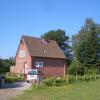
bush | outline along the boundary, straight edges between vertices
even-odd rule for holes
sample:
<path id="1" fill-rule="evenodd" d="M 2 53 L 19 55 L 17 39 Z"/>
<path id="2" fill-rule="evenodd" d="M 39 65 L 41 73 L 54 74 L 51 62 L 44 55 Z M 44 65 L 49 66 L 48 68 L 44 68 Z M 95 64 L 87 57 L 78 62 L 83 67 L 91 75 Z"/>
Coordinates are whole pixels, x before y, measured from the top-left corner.
<path id="1" fill-rule="evenodd" d="M 55 78 L 55 80 L 52 76 L 52 78 L 49 78 L 44 80 L 44 84 L 47 86 L 61 86 L 66 84 L 66 80 L 65 80 L 61 78 Z"/>
<path id="2" fill-rule="evenodd" d="M 49 78 L 44 80 L 44 84 L 47 86 L 53 86 L 53 82 L 54 82 L 53 78 Z"/>
<path id="3" fill-rule="evenodd" d="M 23 80 L 23 78 L 19 78 L 10 76 L 5 76 L 5 81 L 6 83 L 10 83 L 19 82 Z"/>
<path id="4" fill-rule="evenodd" d="M 69 83 L 72 83 L 76 81 L 76 79 L 74 75 L 69 75 Z"/>
<path id="5" fill-rule="evenodd" d="M 61 78 L 57 78 L 56 81 L 55 86 L 61 86 L 66 84 L 66 80 L 65 80 Z"/>

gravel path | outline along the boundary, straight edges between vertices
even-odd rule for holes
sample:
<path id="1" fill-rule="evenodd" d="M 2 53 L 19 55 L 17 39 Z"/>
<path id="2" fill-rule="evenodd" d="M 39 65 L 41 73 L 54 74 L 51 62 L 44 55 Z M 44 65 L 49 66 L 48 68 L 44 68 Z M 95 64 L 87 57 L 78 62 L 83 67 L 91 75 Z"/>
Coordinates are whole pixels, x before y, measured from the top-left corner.
<path id="1" fill-rule="evenodd" d="M 24 82 L 16 82 L 18 83 L 10 84 L 6 84 L 4 89 L 0 89 L 0 100 L 11 100 L 11 99 L 16 97 L 17 96 L 22 94 L 24 90 L 28 89 L 31 85 L 30 83 Z"/>

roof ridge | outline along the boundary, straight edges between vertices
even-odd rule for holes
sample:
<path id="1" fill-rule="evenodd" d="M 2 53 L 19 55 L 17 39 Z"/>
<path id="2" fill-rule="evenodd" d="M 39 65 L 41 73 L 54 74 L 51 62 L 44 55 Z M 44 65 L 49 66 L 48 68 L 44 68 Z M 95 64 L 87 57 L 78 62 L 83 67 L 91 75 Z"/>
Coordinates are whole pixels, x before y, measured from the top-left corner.
<path id="1" fill-rule="evenodd" d="M 31 38 L 40 39 L 42 40 L 44 38 L 35 37 L 27 35 L 22 35 L 22 37 L 27 37 Z M 49 39 L 49 41 L 52 41 L 57 42 L 54 40 Z"/>
<path id="2" fill-rule="evenodd" d="M 33 38 L 40 39 L 42 38 L 36 37 L 35 37 L 27 35 L 22 35 L 22 37 L 26 37 Z"/>

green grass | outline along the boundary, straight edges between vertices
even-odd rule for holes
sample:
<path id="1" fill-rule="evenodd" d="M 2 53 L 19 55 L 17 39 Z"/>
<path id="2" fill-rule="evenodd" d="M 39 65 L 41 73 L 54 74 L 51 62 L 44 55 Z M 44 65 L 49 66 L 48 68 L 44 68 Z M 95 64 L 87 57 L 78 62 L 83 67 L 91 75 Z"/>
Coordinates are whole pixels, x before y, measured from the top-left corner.
<path id="1" fill-rule="evenodd" d="M 86 82 L 78 82 L 70 85 L 58 87 L 48 87 L 42 88 L 32 87 L 34 88 L 30 91 L 28 91 L 24 92 L 24 94 L 20 96 L 15 99 L 12 100 L 100 100 L 100 81 L 98 78 L 98 80 Z"/>

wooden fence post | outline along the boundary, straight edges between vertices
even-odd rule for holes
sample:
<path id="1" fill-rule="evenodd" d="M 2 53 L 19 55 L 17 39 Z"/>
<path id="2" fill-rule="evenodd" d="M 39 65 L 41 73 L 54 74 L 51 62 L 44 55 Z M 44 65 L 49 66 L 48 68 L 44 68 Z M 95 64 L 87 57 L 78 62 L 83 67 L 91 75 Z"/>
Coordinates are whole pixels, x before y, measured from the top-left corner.
<path id="1" fill-rule="evenodd" d="M 54 74 L 54 84 L 56 84 L 56 78 Z"/>
<path id="2" fill-rule="evenodd" d="M 78 75 L 76 73 L 76 82 L 78 79 Z"/>
<path id="3" fill-rule="evenodd" d="M 91 73 L 90 75 L 90 80 L 91 78 Z"/>
<path id="4" fill-rule="evenodd" d="M 95 81 L 97 78 L 95 73 L 95 75 Z"/>
<path id="5" fill-rule="evenodd" d="M 86 77 L 84 73 L 84 81 Z"/>
<path id="6" fill-rule="evenodd" d="M 69 77 L 67 73 L 67 83 L 69 83 Z"/>
<path id="7" fill-rule="evenodd" d="M 98 74 L 98 78 L 100 79 L 100 74 Z"/>

